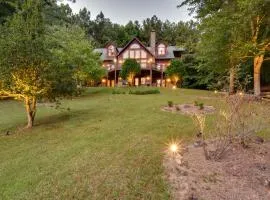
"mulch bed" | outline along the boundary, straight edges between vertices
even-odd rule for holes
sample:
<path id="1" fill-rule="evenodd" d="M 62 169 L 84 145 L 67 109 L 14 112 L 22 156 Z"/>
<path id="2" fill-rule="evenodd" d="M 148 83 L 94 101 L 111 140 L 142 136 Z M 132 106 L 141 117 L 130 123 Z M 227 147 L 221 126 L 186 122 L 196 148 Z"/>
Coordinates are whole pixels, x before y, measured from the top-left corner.
<path id="1" fill-rule="evenodd" d="M 171 112 L 176 113 L 189 115 L 200 114 L 211 114 L 215 112 L 215 108 L 212 106 L 210 106 L 204 105 L 204 108 L 202 109 L 199 108 L 199 106 L 196 106 L 192 104 L 180 104 L 178 105 L 173 105 L 172 107 L 166 106 L 164 106 L 160 109 L 163 111 Z"/>
<path id="2" fill-rule="evenodd" d="M 182 155 L 177 156 L 167 155 L 164 160 L 164 165 L 166 170 L 167 180 L 171 186 L 171 189 L 174 199 L 179 200 L 239 200 L 270 200 L 270 143 L 268 142 L 263 144 L 251 144 L 249 148 L 244 148 L 240 146 L 233 146 L 221 160 L 215 161 L 206 160 L 201 147 L 196 147 L 192 145 L 187 147 L 187 151 Z"/>

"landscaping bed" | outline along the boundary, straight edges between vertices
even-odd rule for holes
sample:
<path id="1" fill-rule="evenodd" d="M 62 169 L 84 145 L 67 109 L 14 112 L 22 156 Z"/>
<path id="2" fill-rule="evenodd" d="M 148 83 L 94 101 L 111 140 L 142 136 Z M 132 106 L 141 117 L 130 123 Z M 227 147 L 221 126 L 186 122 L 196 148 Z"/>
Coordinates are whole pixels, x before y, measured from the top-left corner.
<path id="1" fill-rule="evenodd" d="M 198 106 L 193 104 L 179 104 L 177 105 L 173 105 L 163 106 L 161 109 L 161 110 L 169 112 L 173 112 L 183 114 L 189 115 L 200 114 L 210 114 L 215 112 L 215 108 L 212 106 L 207 106 L 203 105 L 203 107 Z"/>
<path id="2" fill-rule="evenodd" d="M 205 159 L 202 148 L 196 147 L 192 145 L 187 147 L 186 152 L 181 156 L 166 156 L 164 163 L 168 182 L 170 183 L 173 196 L 176 200 L 190 199 L 199 200 L 203 199 L 212 200 L 241 200 L 266 200 L 270 199 L 270 142 L 259 144 L 252 143 L 247 149 L 240 146 L 233 146 L 221 160 L 215 161 L 210 161 Z"/>

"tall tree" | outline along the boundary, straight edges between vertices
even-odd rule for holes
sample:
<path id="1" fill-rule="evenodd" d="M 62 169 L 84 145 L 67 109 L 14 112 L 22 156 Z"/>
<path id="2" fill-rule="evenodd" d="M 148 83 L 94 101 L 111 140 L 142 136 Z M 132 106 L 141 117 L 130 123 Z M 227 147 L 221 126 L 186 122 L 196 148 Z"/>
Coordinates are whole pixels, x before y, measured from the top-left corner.
<path id="1" fill-rule="evenodd" d="M 212 36 L 209 40 L 213 39 L 216 35 L 222 36 L 224 46 L 223 51 L 216 55 L 224 56 L 228 62 L 227 62 L 230 69 L 230 81 L 233 82 L 234 66 L 241 64 L 247 60 L 246 58 L 251 56 L 254 60 L 253 64 L 254 72 L 254 95 L 259 96 L 261 91 L 260 86 L 261 66 L 270 47 L 270 39 L 269 25 L 270 15 L 269 17 L 270 2 L 263 0 L 256 0 L 252 1 L 246 0 L 235 0 L 225 1 L 219 0 L 215 1 L 199 0 L 186 0 L 179 6 L 187 5 L 191 6 L 191 11 L 196 12 L 198 17 L 203 24 L 205 23 L 207 28 L 207 22 L 213 25 L 211 29 L 209 25 L 207 29 L 203 31 L 203 35 L 211 35 L 212 30 Z M 216 30 L 222 30 L 218 32 L 213 31 L 213 27 Z"/>
<path id="2" fill-rule="evenodd" d="M 54 100 L 59 97 L 67 96 L 73 94 L 76 88 L 75 82 L 72 77 L 73 73 L 73 69 L 60 65 L 62 61 L 50 51 L 52 45 L 59 47 L 61 45 L 56 43 L 52 44 L 48 41 L 44 21 L 44 9 L 43 5 L 44 1 L 40 0 L 27 0 L 22 3 L 21 11 L 13 15 L 5 25 L 1 27 L 0 42 L 0 81 L 0 95 L 13 97 L 17 100 L 23 100 L 25 105 L 28 121 L 27 128 L 31 128 L 33 126 L 37 110 L 37 101 L 40 99 L 47 99 Z"/>
<path id="3" fill-rule="evenodd" d="M 101 66 L 98 54 L 94 52 L 94 49 L 91 41 L 88 39 L 84 30 L 78 26 L 74 25 L 67 27 L 55 26 L 50 29 L 50 33 L 48 37 L 48 40 L 53 48 L 50 49 L 52 54 L 59 58 L 63 65 L 71 67 L 74 73 L 73 76 L 76 81 L 78 85 L 82 86 L 82 84 L 88 80 L 96 81 L 102 77 L 105 73 Z M 57 44 L 57 46 L 53 46 L 53 44 Z"/>

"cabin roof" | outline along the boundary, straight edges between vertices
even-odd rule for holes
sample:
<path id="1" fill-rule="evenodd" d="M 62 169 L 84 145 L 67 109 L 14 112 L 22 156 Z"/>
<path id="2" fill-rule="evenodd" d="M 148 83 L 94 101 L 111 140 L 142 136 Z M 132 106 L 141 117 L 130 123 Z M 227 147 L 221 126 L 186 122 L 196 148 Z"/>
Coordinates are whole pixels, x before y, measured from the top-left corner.
<path id="1" fill-rule="evenodd" d="M 174 52 L 184 52 L 185 50 L 185 49 L 181 47 L 171 46 L 167 46 L 167 53 L 164 55 L 157 55 L 156 53 L 155 59 L 175 59 Z M 107 52 L 107 48 L 98 48 L 93 51 L 100 54 L 100 59 L 103 61 L 113 61 L 114 58 L 113 57 L 109 57 Z M 142 43 L 138 38 L 133 38 L 130 42 L 129 41 L 125 47 L 116 47 L 118 52 L 118 55 L 122 53 L 131 43 L 135 40 L 141 45 L 152 55 L 153 55 L 151 52 L 151 47 L 145 47 Z"/>

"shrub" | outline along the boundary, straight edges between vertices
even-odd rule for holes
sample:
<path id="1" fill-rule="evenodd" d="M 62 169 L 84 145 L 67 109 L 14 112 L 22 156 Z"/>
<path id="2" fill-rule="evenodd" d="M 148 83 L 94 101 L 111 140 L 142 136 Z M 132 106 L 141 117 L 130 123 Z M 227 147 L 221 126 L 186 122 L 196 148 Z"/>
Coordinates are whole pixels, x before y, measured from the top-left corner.
<path id="1" fill-rule="evenodd" d="M 205 109 L 204 108 L 204 103 L 201 102 L 200 104 L 198 101 L 194 101 L 194 106 L 200 107 L 198 108 L 201 110 Z"/>
<path id="2" fill-rule="evenodd" d="M 204 103 L 199 103 L 198 105 L 200 110 L 203 110 L 204 108 Z"/>
<path id="3" fill-rule="evenodd" d="M 143 91 L 137 90 L 132 91 L 131 89 L 129 92 L 129 94 L 140 95 L 155 94 L 160 94 L 160 91 L 158 89 L 154 89 L 152 90 L 147 90 Z"/>
<path id="4" fill-rule="evenodd" d="M 173 107 L 173 101 L 168 101 L 168 105 L 169 107 Z"/>
<path id="5" fill-rule="evenodd" d="M 269 123 L 269 119 L 267 116 L 269 115 L 262 102 L 257 102 L 246 99 L 238 95 L 235 95 L 227 97 L 226 102 L 225 110 L 220 111 L 220 114 L 218 115 L 215 123 L 213 129 L 210 130 L 210 134 L 212 141 L 209 146 L 206 146 L 205 141 L 205 134 L 204 132 L 205 120 L 203 116 L 198 115 L 194 117 L 194 121 L 202 138 L 204 152 L 206 159 L 217 160 L 221 159 L 224 155 L 231 147 L 234 143 L 240 145 L 244 148 L 248 147 L 249 145 L 255 138 L 257 133 L 267 127 Z"/>
<path id="6" fill-rule="evenodd" d="M 112 94 L 125 94 L 125 92 L 122 92 L 118 90 L 114 90 L 113 89 Z"/>

